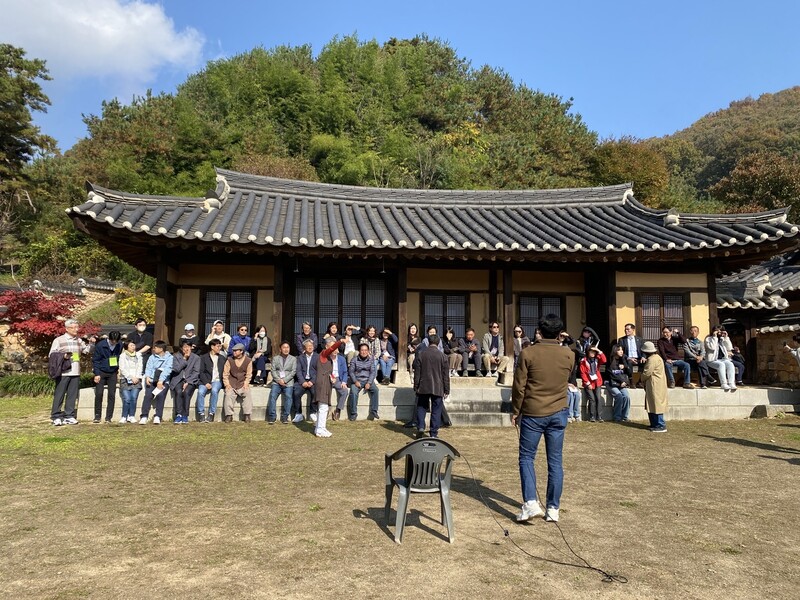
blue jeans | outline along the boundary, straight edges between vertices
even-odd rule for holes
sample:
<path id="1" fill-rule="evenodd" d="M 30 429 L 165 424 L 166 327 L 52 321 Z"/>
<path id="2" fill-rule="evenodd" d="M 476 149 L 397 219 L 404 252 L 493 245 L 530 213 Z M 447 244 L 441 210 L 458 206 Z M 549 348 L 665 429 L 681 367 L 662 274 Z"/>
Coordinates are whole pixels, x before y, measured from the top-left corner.
<path id="1" fill-rule="evenodd" d="M 648 416 L 651 428 L 666 428 L 666 425 L 663 413 L 652 413 L 648 412 Z"/>
<path id="2" fill-rule="evenodd" d="M 138 399 L 138 396 L 141 390 L 141 386 L 137 387 L 132 386 L 121 389 L 122 405 L 122 411 L 121 418 L 135 417 L 136 413 L 136 407 Z"/>
<path id="3" fill-rule="evenodd" d="M 623 388 L 612 386 L 608 386 L 608 390 L 613 398 L 613 420 L 618 421 L 627 420 L 629 416 L 630 406 L 630 395 L 627 387 Z"/>
<path id="4" fill-rule="evenodd" d="M 205 397 L 206 393 L 210 393 L 209 408 L 209 415 L 214 415 L 218 404 L 218 394 L 222 387 L 222 380 L 211 382 L 211 388 L 209 391 L 204 384 L 200 384 L 198 390 L 198 395 L 196 403 L 196 410 L 198 414 L 204 414 L 205 410 Z"/>
<path id="5" fill-rule="evenodd" d="M 267 422 L 274 422 L 276 419 L 276 409 L 277 399 L 279 395 L 283 396 L 281 408 L 281 420 L 288 420 L 290 411 L 293 404 L 293 394 L 294 386 L 290 385 L 282 386 L 277 383 L 272 383 L 267 409 Z"/>
<path id="6" fill-rule="evenodd" d="M 572 417 L 577 420 L 581 420 L 581 395 L 579 390 L 573 391 L 567 390 L 568 410 L 568 417 Z"/>
<path id="7" fill-rule="evenodd" d="M 669 386 L 670 385 L 674 385 L 675 380 L 673 371 L 671 366 L 675 366 L 681 369 L 684 377 L 684 385 L 685 385 L 691 382 L 691 369 L 690 364 L 682 360 L 674 360 L 671 365 L 665 362 L 665 370 Z"/>
<path id="8" fill-rule="evenodd" d="M 292 411 L 295 415 L 299 414 L 303 415 L 302 399 L 303 395 L 307 395 L 307 415 L 316 412 L 314 397 L 315 399 L 315 390 L 314 386 L 307 388 L 303 387 L 302 382 L 295 382 L 293 389 L 293 404 Z"/>
<path id="9" fill-rule="evenodd" d="M 546 499 L 546 507 L 559 508 L 563 484 L 562 452 L 565 428 L 567 424 L 568 410 L 564 409 L 546 417 L 521 416 L 519 420 L 520 433 L 519 444 L 519 466 L 523 499 L 525 502 L 537 499 L 536 478 L 534 467 L 534 463 L 540 439 L 544 434 L 548 471 L 548 475 Z"/>
<path id="10" fill-rule="evenodd" d="M 391 377 L 392 368 L 395 363 L 395 359 L 391 357 L 385 360 L 382 358 L 378 361 L 381 374 L 382 378 L 387 379 Z"/>
<path id="11" fill-rule="evenodd" d="M 379 404 L 378 389 L 374 382 L 370 386 L 370 390 L 365 390 L 362 383 L 360 388 L 353 384 L 351 385 L 348 406 L 348 418 L 354 421 L 357 417 L 357 413 L 358 397 L 360 392 L 364 391 L 369 395 L 370 401 L 369 410 L 371 414 L 377 414 Z"/>
<path id="12" fill-rule="evenodd" d="M 416 419 L 418 431 L 425 432 L 425 424 L 426 414 L 430 405 L 431 416 L 430 421 L 430 437 L 438 437 L 438 432 L 441 424 L 441 420 L 443 405 L 443 399 L 441 396 L 427 395 L 417 395 L 417 405 L 416 409 L 417 413 Z"/>

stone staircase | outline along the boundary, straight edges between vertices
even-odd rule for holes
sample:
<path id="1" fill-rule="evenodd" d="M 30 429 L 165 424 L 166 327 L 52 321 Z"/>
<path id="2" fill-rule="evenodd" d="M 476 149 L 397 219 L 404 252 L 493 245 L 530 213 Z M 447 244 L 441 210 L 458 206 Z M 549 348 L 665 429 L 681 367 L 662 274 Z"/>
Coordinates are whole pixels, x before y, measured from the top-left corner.
<path id="1" fill-rule="evenodd" d="M 773 415 L 777 412 L 800 412 L 800 390 L 762 387 L 742 387 L 736 393 L 725 392 L 718 388 L 687 390 L 680 388 L 669 390 L 669 407 L 666 420 L 735 419 Z M 454 426 L 470 426 L 495 427 L 510 426 L 511 400 L 511 388 L 491 378 L 454 378 L 451 383 L 451 394 L 445 405 Z M 412 389 L 403 385 L 393 384 L 389 386 L 379 386 L 379 414 L 383 420 L 409 421 L 417 401 Z M 265 420 L 269 388 L 259 387 L 252 390 L 254 408 L 252 416 L 254 421 Z M 93 419 L 94 389 L 83 389 L 80 396 L 78 419 L 84 421 Z M 644 405 L 644 390 L 635 389 L 631 391 L 631 420 L 647 421 Z M 359 419 L 366 419 L 368 414 L 368 398 L 362 394 L 359 399 Z M 604 392 L 603 419 L 612 419 L 611 398 Z M 164 413 L 167 421 L 172 418 L 172 399 L 168 396 Z M 118 420 L 121 410 L 121 401 L 117 398 L 114 420 Z M 222 415 L 222 399 L 220 398 L 217 415 Z M 137 409 L 141 407 L 143 394 L 140 394 Z M 278 413 L 282 400 L 278 399 Z"/>

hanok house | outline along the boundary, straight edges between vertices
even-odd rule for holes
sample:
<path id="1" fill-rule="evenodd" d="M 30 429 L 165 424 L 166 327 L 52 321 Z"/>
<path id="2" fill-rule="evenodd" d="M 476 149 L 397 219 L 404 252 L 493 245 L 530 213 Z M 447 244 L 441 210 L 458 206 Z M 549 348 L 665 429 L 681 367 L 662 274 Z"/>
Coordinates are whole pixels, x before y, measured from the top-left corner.
<path id="1" fill-rule="evenodd" d="M 747 370 L 752 381 L 765 384 L 796 384 L 800 379 L 800 367 L 795 359 L 784 350 L 784 344 L 800 333 L 800 250 L 794 250 L 761 263 L 723 276 L 717 280 L 717 294 L 720 316 L 747 358 Z"/>
<path id="2" fill-rule="evenodd" d="M 634 322 L 643 338 L 658 339 L 663 323 L 686 330 L 695 323 L 705 332 L 717 321 L 716 276 L 751 265 L 797 246 L 798 227 L 788 222 L 785 210 L 733 215 L 694 215 L 647 208 L 635 199 L 631 184 L 577 189 L 502 191 L 450 191 L 353 187 L 256 176 L 218 169 L 216 189 L 199 198 L 138 195 L 88 185 L 88 201 L 67 210 L 76 225 L 116 255 L 157 279 L 156 336 L 176 344 L 185 322 L 196 323 L 199 332 L 208 332 L 214 319 L 222 319 L 230 332 L 238 323 L 265 324 L 273 338 L 289 339 L 307 319 L 317 332 L 324 332 L 329 322 L 386 325 L 399 334 L 402 355 L 408 323 L 453 327 L 459 337 L 471 325 L 481 337 L 492 320 L 500 320 L 509 354 L 513 323 L 521 323 L 531 335 L 539 318 L 546 313 L 559 313 L 573 336 L 589 323 L 607 344 L 622 333 L 625 322 Z"/>

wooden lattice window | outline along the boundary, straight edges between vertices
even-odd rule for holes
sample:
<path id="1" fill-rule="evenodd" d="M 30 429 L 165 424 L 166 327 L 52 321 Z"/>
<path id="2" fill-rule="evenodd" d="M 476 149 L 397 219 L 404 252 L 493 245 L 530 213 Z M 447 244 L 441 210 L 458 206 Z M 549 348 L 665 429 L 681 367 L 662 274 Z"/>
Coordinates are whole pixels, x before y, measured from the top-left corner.
<path id="1" fill-rule="evenodd" d="M 197 333 L 202 341 L 211 330 L 212 325 L 215 320 L 222 320 L 224 324 L 224 331 L 234 336 L 239 324 L 246 324 L 251 331 L 255 326 L 255 292 L 251 290 L 229 290 L 207 289 L 201 292 L 201 320 Z"/>
<path id="2" fill-rule="evenodd" d="M 341 329 L 348 324 L 359 326 L 374 325 L 378 331 L 386 325 L 386 293 L 383 279 L 375 278 L 350 278 L 344 279 L 299 277 L 295 282 L 295 298 L 293 332 L 299 332 L 304 321 L 312 323 L 312 330 L 321 336 L 327 329 L 329 322 L 336 322 Z"/>
<path id="3" fill-rule="evenodd" d="M 463 337 L 468 326 L 469 310 L 467 294 L 442 292 L 443 293 L 425 293 L 422 298 L 423 314 L 422 324 L 420 326 L 420 335 L 425 335 L 425 327 L 434 326 L 441 337 L 444 333 L 447 327 L 452 327 L 457 337 Z"/>
<path id="4" fill-rule="evenodd" d="M 566 319 L 565 298 L 561 296 L 547 296 L 527 294 L 520 294 L 518 298 L 518 321 L 525 331 L 526 335 L 533 340 L 534 333 L 542 317 L 549 314 L 555 314 L 563 320 L 566 328 Z"/>
<path id="5" fill-rule="evenodd" d="M 690 312 L 687 294 L 679 293 L 641 292 L 636 294 L 637 316 L 637 331 L 644 340 L 657 341 L 661 336 L 662 327 L 678 328 L 682 333 L 688 331 L 689 323 L 688 317 Z"/>

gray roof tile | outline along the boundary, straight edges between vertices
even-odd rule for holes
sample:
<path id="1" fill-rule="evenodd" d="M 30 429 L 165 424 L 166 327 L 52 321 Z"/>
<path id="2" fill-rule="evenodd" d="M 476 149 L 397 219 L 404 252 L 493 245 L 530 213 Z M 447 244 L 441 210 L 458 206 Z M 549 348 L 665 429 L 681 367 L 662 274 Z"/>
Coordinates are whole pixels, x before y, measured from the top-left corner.
<path id="1" fill-rule="evenodd" d="M 740 215 L 703 215 L 681 214 L 647 208 L 634 199 L 630 184 L 553 190 L 411 190 L 357 187 L 279 179 L 218 170 L 217 197 L 196 198 L 137 195 L 90 186 L 87 202 L 67 210 L 74 217 L 157 237 L 184 238 L 200 242 L 282 247 L 361 248 L 373 247 L 401 251 L 443 249 L 469 253 L 490 250 L 528 254 L 566 252 L 575 253 L 632 253 L 691 249 L 695 251 L 761 243 L 798 235 L 798 226 L 786 222 L 786 210 Z"/>

